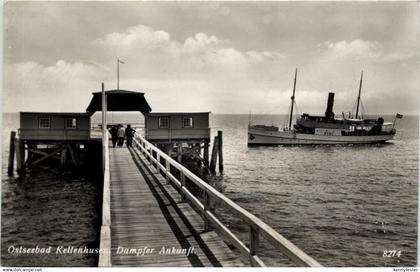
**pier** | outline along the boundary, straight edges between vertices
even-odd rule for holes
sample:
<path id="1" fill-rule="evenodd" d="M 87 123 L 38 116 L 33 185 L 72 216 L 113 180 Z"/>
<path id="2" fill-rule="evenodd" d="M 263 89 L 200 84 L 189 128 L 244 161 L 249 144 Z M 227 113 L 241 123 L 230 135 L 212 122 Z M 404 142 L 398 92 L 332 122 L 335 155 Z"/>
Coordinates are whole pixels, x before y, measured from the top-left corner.
<path id="1" fill-rule="evenodd" d="M 298 266 L 322 266 L 265 223 L 236 204 L 141 136 L 136 134 L 132 148 L 109 148 L 108 134 L 104 135 L 104 182 L 101 232 L 99 266 L 253 266 L 264 267 L 265 265 L 258 255 L 260 240 L 264 239 Z M 212 202 L 216 202 L 243 220 L 249 229 L 249 247 L 228 229 L 219 219 L 212 209 Z M 186 185 L 187 180 L 202 190 L 204 196 L 202 201 L 190 191 Z M 162 253 L 162 249 L 173 249 L 188 251 L 184 254 Z M 141 254 L 124 254 L 124 248 L 142 250 Z M 172 173 L 174 169 L 180 173 L 178 178 Z M 193 254 L 187 255 L 189 249 L 194 249 Z M 225 241 L 229 241 L 230 248 Z M 232 252 L 231 247 L 237 249 Z"/>
<path id="2" fill-rule="evenodd" d="M 297 266 L 321 266 L 318 262 L 304 252 L 264 222 L 238 205 L 186 168 L 179 159 L 175 160 L 171 155 L 172 139 L 177 140 L 176 147 L 182 152 L 183 144 L 189 144 L 198 149 L 202 149 L 208 164 L 208 153 L 210 129 L 195 128 L 201 133 L 194 139 L 195 134 L 186 138 L 173 138 L 174 133 L 170 133 L 169 149 L 167 143 L 149 141 L 142 133 L 135 133 L 132 146 L 111 148 L 106 117 L 108 101 L 113 110 L 128 111 L 138 110 L 138 105 L 142 104 L 141 112 L 146 116 L 151 110 L 142 93 L 112 91 L 107 95 L 102 84 L 102 94 L 95 93 L 86 114 L 75 117 L 71 113 L 55 114 L 52 118 L 50 113 L 30 113 L 32 128 L 27 125 L 18 130 L 20 138 L 15 139 L 15 134 L 11 133 L 11 141 L 18 142 L 14 146 L 18 167 L 37 166 L 39 160 L 45 160 L 53 157 L 63 162 L 67 161 L 63 146 L 67 147 L 70 140 L 73 145 L 78 144 L 78 148 L 69 149 L 71 161 L 77 163 L 77 151 L 82 149 L 89 153 L 103 151 L 96 156 L 102 163 L 103 182 L 98 267 L 119 266 L 140 266 L 223 267 L 251 266 L 262 267 L 267 266 L 260 257 L 262 243 L 267 243 Z M 218 209 L 228 212 L 241 220 L 248 230 L 248 239 L 242 240 L 225 225 L 215 210 L 216 204 Z M 219 172 L 223 172 L 222 133 L 220 131 L 213 144 L 213 154 L 219 154 Z M 98 110 L 102 110 L 102 124 L 92 129 L 88 117 Z M 183 127 L 190 134 L 195 132 L 191 127 L 194 122 L 192 117 L 185 118 L 186 113 L 173 115 L 183 117 Z M 39 153 L 41 158 L 24 161 L 19 156 L 26 148 L 27 153 Z M 50 153 L 39 150 L 39 145 L 52 142 L 56 145 Z M 122 103 L 130 100 L 129 108 L 118 108 L 117 100 Z M 98 149 L 86 149 L 82 140 L 86 140 L 90 146 L 93 142 Z M 13 172 L 13 158 L 11 156 L 8 170 Z M 215 169 L 216 155 L 211 159 L 211 168 Z M 208 124 L 208 113 L 199 113 L 206 118 Z M 62 124 L 64 119 L 65 127 L 54 127 Z"/>
<path id="3" fill-rule="evenodd" d="M 110 162 L 111 222 L 111 265 L 148 266 L 244 266 L 214 231 L 206 231 L 201 218 L 180 196 L 176 189 L 166 182 L 165 178 L 157 176 L 141 152 L 136 148 L 112 148 L 109 153 Z M 133 248 L 143 250 L 134 254 L 124 254 L 124 248 L 128 251 Z"/>

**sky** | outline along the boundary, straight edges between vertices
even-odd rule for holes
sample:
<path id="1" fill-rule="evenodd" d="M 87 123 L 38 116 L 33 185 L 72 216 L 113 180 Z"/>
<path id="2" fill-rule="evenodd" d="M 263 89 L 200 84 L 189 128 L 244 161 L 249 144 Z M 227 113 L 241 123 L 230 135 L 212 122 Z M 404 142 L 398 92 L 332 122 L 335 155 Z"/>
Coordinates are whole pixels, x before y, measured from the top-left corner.
<path id="1" fill-rule="evenodd" d="M 30 111 L 85 111 L 93 92 L 100 91 L 102 81 L 107 89 L 116 89 L 116 63 L 118 57 L 124 61 L 120 66 L 120 89 L 144 92 L 146 98 L 154 111 L 210 111 L 214 113 L 288 113 L 295 69 L 298 68 L 296 93 L 297 113 L 324 113 L 329 92 L 335 92 L 334 112 L 339 113 L 354 110 L 359 86 L 360 74 L 363 69 L 362 102 L 367 114 L 417 114 L 419 107 L 419 2 L 7 2 L 4 7 L 4 69 L 3 108 L 5 112 Z"/>

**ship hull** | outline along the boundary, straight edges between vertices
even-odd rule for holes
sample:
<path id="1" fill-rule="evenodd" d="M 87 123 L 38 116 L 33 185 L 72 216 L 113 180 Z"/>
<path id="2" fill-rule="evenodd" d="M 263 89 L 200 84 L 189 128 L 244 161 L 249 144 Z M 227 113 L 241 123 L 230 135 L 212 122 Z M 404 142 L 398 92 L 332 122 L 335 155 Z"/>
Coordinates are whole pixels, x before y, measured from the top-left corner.
<path id="1" fill-rule="evenodd" d="M 348 144 L 363 144 L 382 143 L 394 139 L 394 134 L 390 134 L 369 136 L 331 136 L 310 134 L 296 133 L 289 131 L 267 131 L 256 129 L 248 128 L 248 145 L 325 145 Z"/>

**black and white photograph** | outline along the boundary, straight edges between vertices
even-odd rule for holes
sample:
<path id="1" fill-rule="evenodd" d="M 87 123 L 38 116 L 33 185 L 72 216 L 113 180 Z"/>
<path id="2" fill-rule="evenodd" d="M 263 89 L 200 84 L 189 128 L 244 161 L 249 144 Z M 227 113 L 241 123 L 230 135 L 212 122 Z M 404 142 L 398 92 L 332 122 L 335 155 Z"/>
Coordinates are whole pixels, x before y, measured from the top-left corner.
<path id="1" fill-rule="evenodd" d="M 63 267 L 87 269 L 93 267 L 297 267 L 356 268 L 382 268 L 386 271 L 418 271 L 418 204 L 420 65 L 420 14 L 419 1 L 5 1 L 2 6 L 3 20 L 2 100 L 1 265 L 3 269 Z"/>

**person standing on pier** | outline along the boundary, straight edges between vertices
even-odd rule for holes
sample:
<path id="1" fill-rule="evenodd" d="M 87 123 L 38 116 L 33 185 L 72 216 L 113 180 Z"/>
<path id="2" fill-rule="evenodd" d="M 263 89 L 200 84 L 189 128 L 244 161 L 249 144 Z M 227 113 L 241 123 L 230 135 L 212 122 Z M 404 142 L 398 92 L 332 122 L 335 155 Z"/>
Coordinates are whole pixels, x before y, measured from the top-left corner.
<path id="1" fill-rule="evenodd" d="M 117 137 L 118 127 L 114 125 L 109 129 L 110 135 L 111 133 L 111 138 L 114 149 L 115 147 L 117 142 L 118 136 Z"/>
<path id="2" fill-rule="evenodd" d="M 126 147 L 132 146 L 132 140 L 134 136 L 135 132 L 135 130 L 130 126 L 132 125 L 128 124 L 126 130 L 125 128 L 125 133 L 127 140 L 126 145 L 128 146 Z"/>
<path id="3" fill-rule="evenodd" d="M 120 124 L 117 132 L 118 142 L 118 146 L 122 147 L 124 143 L 125 134 L 125 130 L 123 126 L 121 125 Z"/>

